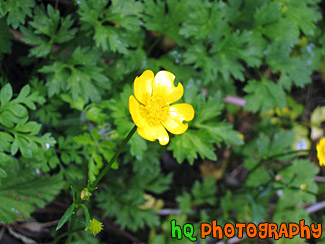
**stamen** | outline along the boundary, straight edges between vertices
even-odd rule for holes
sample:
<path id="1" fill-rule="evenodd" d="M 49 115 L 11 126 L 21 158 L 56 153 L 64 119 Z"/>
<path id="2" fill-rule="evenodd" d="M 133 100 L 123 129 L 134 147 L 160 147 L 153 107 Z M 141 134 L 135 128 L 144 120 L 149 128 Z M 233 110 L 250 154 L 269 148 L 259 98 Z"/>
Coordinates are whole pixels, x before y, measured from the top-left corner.
<path id="1" fill-rule="evenodd" d="M 160 124 L 162 120 L 164 120 L 168 114 L 168 106 L 166 106 L 166 103 L 162 96 L 156 95 L 152 96 L 148 96 L 146 100 L 146 104 L 145 106 L 141 106 L 140 112 L 147 120 L 148 124 L 152 126 Z"/>

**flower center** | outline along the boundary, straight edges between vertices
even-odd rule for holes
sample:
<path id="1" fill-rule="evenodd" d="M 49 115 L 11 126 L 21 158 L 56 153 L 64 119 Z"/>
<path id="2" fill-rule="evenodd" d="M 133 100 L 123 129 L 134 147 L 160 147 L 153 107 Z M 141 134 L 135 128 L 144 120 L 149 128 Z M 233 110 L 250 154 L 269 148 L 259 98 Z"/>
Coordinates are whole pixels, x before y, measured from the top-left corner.
<path id="1" fill-rule="evenodd" d="M 148 124 L 152 126 L 160 124 L 167 116 L 168 114 L 168 107 L 165 102 L 162 96 L 157 95 L 155 96 L 148 96 L 146 100 L 146 105 L 141 107 L 140 113 L 147 119 Z"/>

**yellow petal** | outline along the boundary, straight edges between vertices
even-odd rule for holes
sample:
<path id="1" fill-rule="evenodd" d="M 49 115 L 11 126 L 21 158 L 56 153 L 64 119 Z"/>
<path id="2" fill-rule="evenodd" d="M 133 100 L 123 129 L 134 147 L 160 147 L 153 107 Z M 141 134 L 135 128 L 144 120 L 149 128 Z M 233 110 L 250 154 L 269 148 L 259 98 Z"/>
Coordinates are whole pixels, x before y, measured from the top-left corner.
<path id="1" fill-rule="evenodd" d="M 159 95 L 163 97 L 167 104 L 170 104 L 177 101 L 183 96 L 184 90 L 184 89 L 181 83 L 179 82 L 177 87 L 174 86 L 174 81 L 175 77 L 171 72 L 165 71 L 159 71 L 156 75 L 154 79 L 153 86 L 153 95 Z"/>
<path id="2" fill-rule="evenodd" d="M 138 134 L 145 139 L 150 141 L 154 141 L 157 139 L 158 139 L 160 144 L 162 145 L 166 145 L 169 141 L 169 137 L 167 132 L 165 128 L 164 128 L 162 124 L 159 124 L 155 126 L 149 126 L 141 128 L 139 126 L 137 129 Z"/>
<path id="3" fill-rule="evenodd" d="M 154 73 L 150 70 L 145 70 L 140 77 L 136 77 L 134 81 L 134 94 L 138 101 L 142 103 L 142 104 L 146 104 L 147 97 L 152 95 L 152 89 L 154 78 Z"/>
<path id="4" fill-rule="evenodd" d="M 320 166 L 325 166 L 325 138 L 323 138 L 325 137 L 321 138 L 319 142 L 317 143 L 316 148 L 317 152 L 317 156 L 319 161 Z"/>
<path id="5" fill-rule="evenodd" d="M 144 117 L 141 115 L 140 110 L 141 106 L 142 106 L 136 99 L 132 94 L 129 98 L 129 109 L 133 122 L 135 123 L 137 127 L 146 127 L 147 125 L 147 123 Z"/>
<path id="6" fill-rule="evenodd" d="M 184 133 L 187 129 L 189 124 L 185 123 L 184 125 L 183 121 L 191 121 L 194 117 L 194 113 L 195 113 L 193 108 L 190 104 L 184 103 L 180 103 L 182 104 L 176 104 L 169 107 L 168 116 L 165 121 L 162 122 L 165 128 L 170 132 L 174 134 L 180 134 Z"/>

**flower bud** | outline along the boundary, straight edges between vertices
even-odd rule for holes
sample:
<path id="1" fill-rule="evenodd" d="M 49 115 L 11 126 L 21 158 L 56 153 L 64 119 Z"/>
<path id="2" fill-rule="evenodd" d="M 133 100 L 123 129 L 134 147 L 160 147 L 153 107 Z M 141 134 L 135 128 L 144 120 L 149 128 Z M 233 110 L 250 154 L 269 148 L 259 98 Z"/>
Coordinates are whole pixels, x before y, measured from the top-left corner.
<path id="1" fill-rule="evenodd" d="M 99 221 L 95 219 L 91 219 L 93 220 L 90 220 L 90 222 L 89 226 L 88 231 L 95 236 L 100 232 L 103 230 L 103 224 Z"/>
<path id="2" fill-rule="evenodd" d="M 85 188 L 81 191 L 80 198 L 83 200 L 88 200 L 92 194 L 91 193 L 87 188 Z"/>

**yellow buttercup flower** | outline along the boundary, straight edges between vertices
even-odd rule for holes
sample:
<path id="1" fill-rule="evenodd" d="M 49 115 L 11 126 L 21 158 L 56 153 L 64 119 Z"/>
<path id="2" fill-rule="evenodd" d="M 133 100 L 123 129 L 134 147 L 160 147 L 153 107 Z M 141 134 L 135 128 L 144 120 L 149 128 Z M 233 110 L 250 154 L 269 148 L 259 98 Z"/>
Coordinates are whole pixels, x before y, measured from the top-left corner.
<path id="1" fill-rule="evenodd" d="M 325 137 L 323 137 L 318 143 L 316 147 L 317 153 L 317 157 L 319 161 L 320 166 L 325 166 Z"/>
<path id="2" fill-rule="evenodd" d="M 134 81 L 134 95 L 129 96 L 129 109 L 133 121 L 137 127 L 137 131 L 140 136 L 150 141 L 154 141 L 158 138 L 160 145 L 166 145 L 169 141 L 169 136 L 166 130 L 174 134 L 182 134 L 187 130 L 188 124 L 182 121 L 191 121 L 194 117 L 194 108 L 189 104 L 183 103 L 172 105 L 171 104 L 179 100 L 183 95 L 184 89 L 180 82 L 176 88 L 173 84 L 175 77 L 171 72 L 165 71 L 159 71 L 154 77 L 154 73 L 150 70 L 146 70 L 140 77 L 136 77 Z"/>

